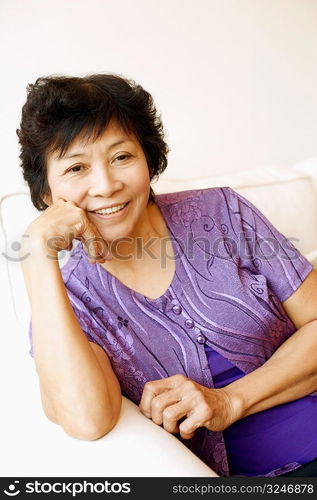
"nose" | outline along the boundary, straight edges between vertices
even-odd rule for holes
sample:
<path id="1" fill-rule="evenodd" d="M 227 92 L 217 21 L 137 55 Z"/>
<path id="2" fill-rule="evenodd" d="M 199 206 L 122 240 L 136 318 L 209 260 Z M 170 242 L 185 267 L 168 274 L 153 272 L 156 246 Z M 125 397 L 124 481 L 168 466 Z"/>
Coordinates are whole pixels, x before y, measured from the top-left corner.
<path id="1" fill-rule="evenodd" d="M 105 165 L 95 168 L 90 180 L 90 185 L 88 193 L 91 197 L 101 196 L 105 198 L 111 198 L 112 194 L 122 189 L 123 185 L 122 181 L 116 178 L 114 173 L 110 172 L 110 168 L 109 170 Z"/>

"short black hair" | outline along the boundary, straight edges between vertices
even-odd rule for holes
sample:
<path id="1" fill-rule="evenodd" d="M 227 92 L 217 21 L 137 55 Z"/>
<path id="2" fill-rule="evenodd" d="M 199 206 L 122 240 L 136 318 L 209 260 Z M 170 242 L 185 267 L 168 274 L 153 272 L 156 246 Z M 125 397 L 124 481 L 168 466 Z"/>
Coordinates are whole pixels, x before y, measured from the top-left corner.
<path id="1" fill-rule="evenodd" d="M 42 197 L 50 194 L 47 176 L 46 159 L 48 154 L 57 151 L 61 158 L 73 140 L 80 134 L 95 141 L 103 132 L 113 117 L 124 130 L 134 134 L 142 147 L 148 164 L 150 179 L 157 178 L 167 168 L 167 154 L 169 149 L 164 139 L 164 133 L 161 118 L 158 114 L 151 95 L 134 81 L 115 74 L 92 74 L 82 77 L 75 77 L 63 75 L 52 75 L 38 78 L 35 83 L 27 85 L 27 99 L 22 109 L 20 128 L 16 130 L 19 140 L 21 166 L 24 180 L 28 183 L 33 205 L 39 210 L 46 210 L 47 206 Z M 156 195 L 150 187 L 149 203 L 153 203 Z"/>

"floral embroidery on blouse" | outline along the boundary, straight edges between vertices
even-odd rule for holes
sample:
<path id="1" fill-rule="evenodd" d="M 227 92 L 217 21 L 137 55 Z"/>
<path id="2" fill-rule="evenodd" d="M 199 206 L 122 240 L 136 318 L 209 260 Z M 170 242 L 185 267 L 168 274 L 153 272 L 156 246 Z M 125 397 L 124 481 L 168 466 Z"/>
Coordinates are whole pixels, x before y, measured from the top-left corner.
<path id="1" fill-rule="evenodd" d="M 94 321 L 83 312 L 76 309 L 77 318 L 84 327 L 91 339 L 97 341 L 99 345 L 101 345 L 113 360 L 120 362 L 124 359 L 129 360 L 135 351 L 133 344 L 133 336 L 128 332 L 124 332 L 121 330 L 116 330 L 113 326 L 110 321 L 103 317 L 102 322 L 102 326 L 98 325 L 97 321 Z"/>
<path id="2" fill-rule="evenodd" d="M 215 445 L 213 453 L 213 458 L 215 462 L 215 467 L 219 472 L 224 471 L 226 474 L 228 471 L 227 459 L 225 447 L 223 445 L 222 438 L 221 441 Z"/>
<path id="3" fill-rule="evenodd" d="M 203 195 L 200 191 L 195 197 L 187 198 L 184 202 L 172 204 L 169 209 L 171 220 L 176 224 L 182 223 L 184 227 L 189 227 L 192 222 L 199 219 L 202 215 L 202 211 L 204 210 L 205 206 L 203 202 Z"/>
<path id="4" fill-rule="evenodd" d="M 117 316 L 118 322 L 119 327 L 125 326 L 126 328 L 128 325 L 128 320 L 121 317 L 122 316 Z"/>
<path id="5" fill-rule="evenodd" d="M 140 401 L 141 396 L 140 385 L 143 386 L 147 381 L 142 371 L 135 368 L 131 363 L 131 358 L 135 352 L 133 344 L 133 338 L 129 331 L 124 332 L 120 329 L 116 329 L 103 315 L 104 309 L 98 306 L 94 311 L 98 312 L 97 317 L 102 318 L 102 327 L 98 325 L 97 321 L 94 321 L 82 311 L 76 308 L 76 315 L 80 323 L 91 341 L 97 342 L 105 351 L 108 355 L 111 361 L 112 367 L 127 395 L 134 401 Z M 128 320 L 124 320 L 121 316 L 117 316 L 120 318 L 120 326 L 128 326 Z"/>
<path id="6" fill-rule="evenodd" d="M 280 339 L 284 332 L 285 327 L 284 326 L 280 321 L 276 320 L 275 322 L 270 325 L 269 334 L 270 337 L 276 342 Z"/>

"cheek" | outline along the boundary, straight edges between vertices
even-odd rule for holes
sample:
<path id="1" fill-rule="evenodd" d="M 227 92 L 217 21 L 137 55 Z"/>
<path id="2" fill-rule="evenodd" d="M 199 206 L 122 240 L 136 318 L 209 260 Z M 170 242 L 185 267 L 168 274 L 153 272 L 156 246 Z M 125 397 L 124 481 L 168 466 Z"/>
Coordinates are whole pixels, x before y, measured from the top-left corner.
<path id="1" fill-rule="evenodd" d="M 51 190 L 52 194 L 53 202 L 57 201 L 58 197 L 64 199 L 67 201 L 73 201 L 79 203 L 85 196 L 86 191 L 83 188 L 79 183 L 76 185 L 65 182 L 61 183 L 55 184 L 54 189 Z"/>
<path id="2" fill-rule="evenodd" d="M 131 188 L 133 184 L 133 186 L 134 190 L 140 193 L 142 192 L 146 192 L 149 190 L 150 182 L 150 178 L 147 163 L 140 168 L 139 172 L 131 177 Z"/>

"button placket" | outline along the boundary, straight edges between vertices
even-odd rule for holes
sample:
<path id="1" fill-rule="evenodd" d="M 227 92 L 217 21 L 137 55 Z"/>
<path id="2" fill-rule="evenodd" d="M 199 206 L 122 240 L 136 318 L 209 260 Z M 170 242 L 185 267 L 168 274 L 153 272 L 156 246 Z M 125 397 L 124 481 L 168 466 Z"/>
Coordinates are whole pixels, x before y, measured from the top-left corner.
<path id="1" fill-rule="evenodd" d="M 195 328 L 196 340 L 199 344 L 204 344 L 206 341 L 206 337 L 202 334 L 201 330 L 197 327 Z"/>
<path id="2" fill-rule="evenodd" d="M 176 304 L 172 306 L 172 311 L 175 313 L 173 314 L 180 315 L 182 311 L 182 307 L 178 304 Z"/>
<path id="3" fill-rule="evenodd" d="M 204 336 L 199 328 L 195 326 L 195 321 L 190 318 L 186 318 L 184 322 L 186 328 L 191 329 L 195 327 L 195 333 L 194 336 L 196 342 L 202 345 L 206 342 L 206 337 Z M 178 316 L 182 313 L 182 307 L 176 299 L 173 299 L 172 302 L 172 308 L 171 308 L 174 314 Z"/>
<path id="4" fill-rule="evenodd" d="M 187 318 L 185 321 L 185 326 L 190 329 L 194 327 L 194 322 L 191 318 Z"/>

